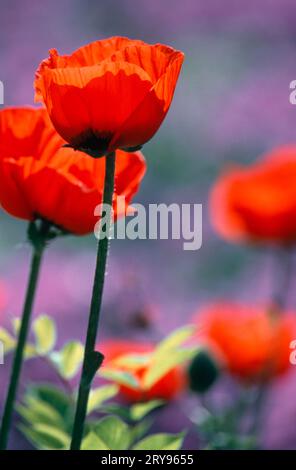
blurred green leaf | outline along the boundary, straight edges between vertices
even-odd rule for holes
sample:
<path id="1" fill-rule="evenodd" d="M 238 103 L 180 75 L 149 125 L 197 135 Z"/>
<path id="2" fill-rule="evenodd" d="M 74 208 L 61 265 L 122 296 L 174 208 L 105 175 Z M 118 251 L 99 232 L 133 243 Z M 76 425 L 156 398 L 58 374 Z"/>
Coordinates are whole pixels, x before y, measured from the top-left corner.
<path id="1" fill-rule="evenodd" d="M 134 405 L 130 406 L 124 406 L 117 403 L 112 403 L 101 406 L 100 411 L 107 414 L 113 414 L 118 416 L 128 421 L 136 422 L 142 420 L 148 414 L 156 408 L 161 406 L 165 404 L 165 400 L 153 400 L 148 402 L 142 403 L 138 403 Z"/>
<path id="2" fill-rule="evenodd" d="M 22 425 L 19 426 L 20 429 L 30 442 L 38 448 L 46 450 L 65 450 L 69 448 L 70 442 L 70 437 L 66 433 L 55 427 L 50 426 L 45 424 L 37 424 L 29 428 L 29 427 Z"/>
<path id="3" fill-rule="evenodd" d="M 52 350 L 56 342 L 56 329 L 54 321 L 50 317 L 46 315 L 40 315 L 33 323 L 33 330 L 35 335 L 36 341 L 36 348 L 37 352 L 41 355 L 45 355 Z"/>
<path id="4" fill-rule="evenodd" d="M 170 350 L 169 352 L 165 349 L 158 350 L 153 354 L 153 358 L 151 361 L 151 365 L 143 377 L 143 386 L 146 390 L 150 388 L 172 369 L 192 359 L 197 352 L 197 348 L 191 348 L 176 350 Z"/>
<path id="5" fill-rule="evenodd" d="M 15 335 L 18 335 L 21 323 L 21 319 L 18 317 L 16 317 L 12 319 L 12 323 L 13 329 Z"/>
<path id="6" fill-rule="evenodd" d="M 130 420 L 130 408 L 126 406 L 121 405 L 117 403 L 109 403 L 111 404 L 102 405 L 100 409 L 101 413 L 116 415 L 125 420 Z"/>
<path id="7" fill-rule="evenodd" d="M 113 384 L 112 385 L 108 385 L 104 386 L 91 390 L 88 403 L 87 413 L 89 414 L 100 407 L 104 402 L 117 395 L 119 389 L 117 385 Z"/>
<path id="8" fill-rule="evenodd" d="M 165 434 L 159 433 L 161 434 L 157 434 L 148 436 L 142 440 L 133 447 L 133 450 L 177 450 L 181 449 L 183 443 L 184 437 L 184 433 L 174 435 L 170 434 Z"/>
<path id="9" fill-rule="evenodd" d="M 130 370 L 135 370 L 135 371 L 142 368 L 148 364 L 150 360 L 151 354 L 125 354 L 121 356 L 120 356 L 111 362 L 113 363 L 115 368 L 117 367 L 122 368 L 120 367 L 125 367 L 129 369 Z"/>
<path id="10" fill-rule="evenodd" d="M 146 434 L 150 428 L 153 422 L 149 419 L 144 419 L 140 421 L 135 425 L 130 428 L 131 441 L 131 445 L 132 444 L 139 441 Z"/>
<path id="11" fill-rule="evenodd" d="M 49 404 L 42 401 L 32 396 L 27 396 L 24 405 L 17 405 L 17 410 L 20 415 L 31 424 L 46 424 L 56 426 L 59 428 L 63 426 L 63 420 L 60 414 L 56 411 L 54 407 Z"/>
<path id="12" fill-rule="evenodd" d="M 81 365 L 83 358 L 84 349 L 81 343 L 76 341 L 69 341 L 59 352 L 55 351 L 51 353 L 50 357 L 52 361 L 57 367 L 62 377 L 66 379 L 70 379 L 75 376 L 79 369 Z"/>
<path id="13" fill-rule="evenodd" d="M 145 403 L 139 403 L 134 405 L 130 407 L 130 416 L 132 420 L 137 421 L 141 420 L 142 419 L 149 413 L 155 409 L 165 404 L 165 400 L 153 400 Z"/>
<path id="14" fill-rule="evenodd" d="M 193 335 L 196 329 L 196 327 L 192 325 L 187 325 L 185 326 L 180 328 L 176 330 L 169 335 L 163 340 L 159 343 L 155 351 L 156 354 L 160 354 L 165 351 L 173 350 L 180 347 L 181 346 Z"/>
<path id="15" fill-rule="evenodd" d="M 100 438 L 92 431 L 87 434 L 87 436 L 82 440 L 81 450 L 110 450 Z"/>
<path id="16" fill-rule="evenodd" d="M 28 388 L 24 398 L 23 403 L 17 405 L 16 409 L 25 422 L 20 428 L 29 440 L 40 448 L 47 448 L 51 445 L 48 441 L 48 436 L 44 436 L 41 425 L 45 425 L 59 430 L 66 435 L 70 435 L 73 425 L 74 409 L 71 394 L 67 395 L 55 386 L 50 386 L 42 385 L 34 385 Z M 49 448 L 56 448 L 56 443 Z"/>
<path id="17" fill-rule="evenodd" d="M 16 342 L 14 338 L 10 334 L 7 330 L 1 327 L 0 328 L 0 340 L 3 344 L 4 348 L 4 354 L 6 354 L 13 350 L 15 347 Z"/>
<path id="18" fill-rule="evenodd" d="M 104 378 L 112 381 L 119 384 L 128 386 L 136 389 L 140 386 L 139 382 L 134 375 L 128 372 L 124 371 L 118 371 L 120 370 L 104 367 L 102 367 L 99 371 L 99 375 Z"/>
<path id="19" fill-rule="evenodd" d="M 38 354 L 35 347 L 32 344 L 28 343 L 25 345 L 24 354 L 24 355 L 26 359 L 30 359 L 35 357 L 39 355 Z"/>
<path id="20" fill-rule="evenodd" d="M 42 401 L 49 404 L 56 409 L 60 416 L 64 417 L 68 410 L 71 404 L 71 397 L 56 387 L 51 385 L 35 385 L 28 388 L 27 394 L 40 399 Z"/>
<path id="21" fill-rule="evenodd" d="M 128 425 L 116 416 L 108 416 L 103 418 L 94 425 L 92 430 L 101 441 L 103 442 L 107 449 L 114 450 L 124 450 L 128 449 L 131 441 L 131 437 L 130 432 Z"/>

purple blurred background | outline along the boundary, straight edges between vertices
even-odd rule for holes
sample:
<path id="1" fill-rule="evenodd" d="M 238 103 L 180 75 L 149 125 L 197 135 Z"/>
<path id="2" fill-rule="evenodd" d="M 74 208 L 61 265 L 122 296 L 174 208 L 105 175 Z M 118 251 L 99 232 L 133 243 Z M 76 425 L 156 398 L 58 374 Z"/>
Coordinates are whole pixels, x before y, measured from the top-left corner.
<path id="1" fill-rule="evenodd" d="M 276 283 L 273 253 L 226 244 L 215 235 L 208 220 L 207 203 L 209 190 L 222 168 L 230 162 L 252 162 L 261 154 L 276 145 L 296 142 L 296 108 L 289 103 L 289 84 L 295 77 L 296 38 L 295 34 L 296 4 L 294 0 L 250 0 L 244 3 L 233 0 L 149 0 L 109 0 L 99 2 L 92 0 L 54 0 L 50 2 L 5 0 L 1 4 L 0 29 L 0 79 L 5 85 L 5 105 L 33 104 L 33 74 L 40 61 L 47 56 L 49 49 L 55 47 L 61 53 L 67 53 L 87 42 L 113 35 L 123 35 L 152 42 L 164 42 L 184 51 L 186 59 L 170 112 L 159 133 L 144 149 L 148 164 L 148 171 L 136 201 L 143 203 L 203 203 L 203 247 L 198 252 L 182 251 L 182 241 L 116 241 L 112 244 L 104 302 L 101 335 L 129 338 L 158 339 L 175 327 L 189 321 L 201 304 L 221 298 L 255 302 L 268 301 Z M 96 243 L 93 236 L 53 242 L 46 255 L 34 314 L 45 312 L 54 316 L 59 326 L 61 344 L 73 336 L 82 339 L 81 331 L 85 331 L 93 270 Z M 0 246 L 0 282 L 6 298 L 1 314 L 2 323 L 8 325 L 10 317 L 19 315 L 24 295 L 30 250 L 26 242 L 26 224 L 1 213 Z M 292 423 L 296 417 L 296 370 L 292 370 L 290 374 L 276 383 L 269 395 L 263 437 L 266 448 L 296 448 L 296 431 Z M 164 417 L 159 427 L 167 431 L 181 429 L 187 424 L 182 411 L 178 429 L 169 429 Z M 5 388 L 8 363 L 0 368 L 2 396 Z M 187 406 L 180 402 L 180 410 Z M 23 445 L 15 441 L 15 448 Z"/>

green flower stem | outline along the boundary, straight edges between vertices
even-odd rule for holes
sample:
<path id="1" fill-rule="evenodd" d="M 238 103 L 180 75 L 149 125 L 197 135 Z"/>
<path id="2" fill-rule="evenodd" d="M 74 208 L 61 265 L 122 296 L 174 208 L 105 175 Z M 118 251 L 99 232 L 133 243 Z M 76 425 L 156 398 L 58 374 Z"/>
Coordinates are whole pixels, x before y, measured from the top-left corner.
<path id="1" fill-rule="evenodd" d="M 97 333 L 100 315 L 107 257 L 109 244 L 109 236 L 111 224 L 111 213 L 104 224 L 104 232 L 102 232 L 103 227 L 101 225 L 101 231 L 98 243 L 97 257 L 95 273 L 90 310 L 86 339 L 84 357 L 80 382 L 74 422 L 71 445 L 70 450 L 79 450 L 82 442 L 88 402 L 91 385 L 94 377 L 103 360 L 103 356 L 95 350 Z M 115 160 L 115 152 L 105 157 L 105 162 L 106 166 L 104 187 L 103 204 L 111 207 L 112 203 L 114 188 Z"/>
<path id="2" fill-rule="evenodd" d="M 46 243 L 46 238 L 48 229 L 48 225 L 44 224 L 40 231 L 40 237 L 37 243 L 33 244 L 33 249 L 30 272 L 26 295 L 22 316 L 18 339 L 13 362 L 9 385 L 2 420 L 0 435 L 0 450 L 5 450 L 7 447 L 8 440 L 15 400 L 19 382 L 26 342 L 28 334 L 31 314 L 35 296 L 40 269 L 43 254 Z M 29 227 L 29 232 L 32 224 Z"/>

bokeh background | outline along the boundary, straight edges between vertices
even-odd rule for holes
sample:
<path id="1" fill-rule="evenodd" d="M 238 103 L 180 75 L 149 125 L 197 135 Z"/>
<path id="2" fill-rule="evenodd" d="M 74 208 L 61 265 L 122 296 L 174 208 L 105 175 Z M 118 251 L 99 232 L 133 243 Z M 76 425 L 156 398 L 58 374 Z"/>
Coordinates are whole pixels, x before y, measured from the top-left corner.
<path id="1" fill-rule="evenodd" d="M 164 42 L 184 51 L 186 58 L 171 109 L 159 133 L 144 149 L 149 168 L 136 201 L 143 203 L 203 203 L 203 245 L 199 251 L 182 251 L 182 241 L 117 241 L 113 242 L 109 262 L 100 336 L 137 339 L 158 339 L 175 327 L 188 321 L 201 306 L 218 299 L 237 300 L 254 303 L 268 301 L 277 283 L 276 256 L 272 252 L 227 244 L 214 233 L 208 215 L 208 193 L 219 172 L 231 162 L 252 162 L 262 153 L 277 145 L 296 142 L 296 108 L 289 103 L 289 83 L 296 78 L 296 38 L 295 34 L 296 4 L 294 0 L 250 0 L 244 3 L 233 0 L 54 0 L 43 2 L 36 0 L 0 0 L 0 79 L 5 85 L 5 105 L 33 104 L 33 77 L 37 66 L 53 47 L 65 54 L 90 41 L 114 35 L 123 35 L 151 42 Z M 82 338 L 80 332 L 85 331 L 95 257 L 95 238 L 91 236 L 53 242 L 47 252 L 34 314 L 45 312 L 55 317 L 59 327 L 61 345 L 69 337 Z M 10 318 L 20 314 L 24 294 L 30 250 L 26 240 L 26 224 L 0 212 L 0 295 L 1 323 L 8 324 Z M 296 369 L 275 383 L 266 403 L 263 439 L 266 448 L 296 448 Z M 178 431 L 188 424 L 188 403 L 180 401 L 173 424 L 166 411 L 157 424 L 158 430 Z M 8 363 L 1 367 L 1 396 L 5 391 Z M 288 303 L 296 308 L 296 299 L 292 287 Z M 47 371 L 37 369 L 34 376 L 47 378 Z M 19 448 L 24 444 L 15 434 L 14 447 Z M 194 435 L 187 445 L 194 449 Z"/>

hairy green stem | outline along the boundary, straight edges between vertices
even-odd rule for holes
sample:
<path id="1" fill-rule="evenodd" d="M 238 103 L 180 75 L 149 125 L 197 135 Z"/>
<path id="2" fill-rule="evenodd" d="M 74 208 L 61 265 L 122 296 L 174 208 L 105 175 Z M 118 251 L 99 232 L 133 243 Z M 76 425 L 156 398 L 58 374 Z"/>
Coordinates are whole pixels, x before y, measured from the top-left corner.
<path id="1" fill-rule="evenodd" d="M 85 350 L 75 415 L 72 437 L 70 450 L 79 450 L 82 442 L 88 402 L 91 385 L 95 374 L 102 362 L 103 356 L 95 350 L 98 326 L 99 322 L 103 291 L 105 276 L 106 264 L 108 253 L 110 226 L 111 228 L 111 212 L 109 212 L 109 216 L 107 216 L 105 226 L 101 225 L 98 244 L 97 256 L 91 303 L 85 346 Z M 103 205 L 111 208 L 114 189 L 115 159 L 115 152 L 105 157 L 105 162 L 106 166 L 103 201 Z"/>
<path id="2" fill-rule="evenodd" d="M 33 249 L 30 272 L 26 295 L 21 321 L 18 339 L 13 361 L 9 385 L 3 414 L 0 435 L 0 450 L 5 450 L 7 447 L 13 412 L 21 371 L 25 347 L 29 329 L 30 321 L 37 285 L 43 253 L 44 251 L 46 239 L 46 234 L 44 233 L 43 243 L 33 244 Z"/>

